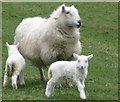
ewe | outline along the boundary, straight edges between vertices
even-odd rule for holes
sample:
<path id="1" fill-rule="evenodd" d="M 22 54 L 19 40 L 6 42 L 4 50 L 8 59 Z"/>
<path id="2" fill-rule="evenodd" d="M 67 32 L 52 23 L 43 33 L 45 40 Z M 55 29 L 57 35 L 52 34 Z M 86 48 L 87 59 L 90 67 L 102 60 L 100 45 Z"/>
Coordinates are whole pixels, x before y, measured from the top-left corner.
<path id="1" fill-rule="evenodd" d="M 84 82 L 86 77 L 87 77 L 88 71 L 88 60 L 92 58 L 94 56 L 92 55 L 87 56 L 83 55 L 78 55 L 74 53 L 73 54 L 74 58 L 78 60 L 74 61 L 60 61 L 54 62 L 54 63 L 50 65 L 48 72 L 48 76 L 50 80 L 47 83 L 45 95 L 48 97 L 50 97 L 53 93 L 55 85 L 60 82 L 60 79 L 64 77 L 71 79 L 75 82 L 77 86 L 80 93 L 80 98 L 82 99 L 86 99 L 85 91 L 84 90 L 85 86 Z"/>
<path id="2" fill-rule="evenodd" d="M 19 43 L 18 43 L 15 45 L 10 45 L 6 42 L 7 47 L 8 51 L 8 57 L 6 62 L 5 71 L 4 78 L 3 87 L 5 87 L 7 85 L 8 77 L 11 77 L 12 83 L 12 87 L 15 89 L 17 89 L 17 78 L 19 75 L 20 84 L 23 85 L 25 84 L 24 79 L 23 69 L 25 68 L 25 61 L 23 57 L 19 52 L 18 49 Z"/>
<path id="3" fill-rule="evenodd" d="M 24 57 L 29 59 L 30 60 L 38 67 L 40 72 L 41 80 L 45 80 L 43 69 L 46 65 L 49 65 L 54 62 L 59 60 L 73 60 L 73 56 L 72 55 L 74 52 L 78 54 L 82 53 L 81 52 L 81 44 L 79 40 L 80 39 L 80 35 L 79 30 L 81 26 L 81 19 L 78 13 L 78 11 L 73 5 L 69 7 L 69 6 L 62 5 L 56 9 L 50 16 L 48 19 L 43 18 L 39 17 L 28 18 L 23 20 L 18 26 L 16 29 L 14 40 L 15 45 L 18 41 L 20 44 L 19 51 Z"/>

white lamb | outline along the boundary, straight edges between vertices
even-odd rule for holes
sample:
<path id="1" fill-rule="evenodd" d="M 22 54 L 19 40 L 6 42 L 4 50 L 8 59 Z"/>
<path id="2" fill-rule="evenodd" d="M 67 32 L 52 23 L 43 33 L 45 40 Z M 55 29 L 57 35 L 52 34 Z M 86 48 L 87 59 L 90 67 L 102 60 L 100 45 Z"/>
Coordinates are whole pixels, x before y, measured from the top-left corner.
<path id="1" fill-rule="evenodd" d="M 17 78 L 19 75 L 20 85 L 24 85 L 25 84 L 24 79 L 23 69 L 25 68 L 25 61 L 23 57 L 19 52 L 18 49 L 19 43 L 18 43 L 15 45 L 9 45 L 6 41 L 6 45 L 8 50 L 8 57 L 6 62 L 5 71 L 4 78 L 3 87 L 5 87 L 7 85 L 8 77 L 11 77 L 12 83 L 12 87 L 15 89 L 17 89 Z"/>
<path id="2" fill-rule="evenodd" d="M 92 58 L 93 56 L 92 54 L 88 56 L 82 55 L 78 55 L 74 53 L 73 54 L 74 58 L 78 60 L 74 61 L 58 61 L 52 64 L 51 65 L 48 71 L 48 76 L 50 80 L 47 83 L 45 95 L 48 97 L 49 97 L 53 94 L 54 88 L 55 85 L 60 82 L 60 79 L 64 77 L 71 79 L 73 79 L 73 80 L 76 84 L 80 93 L 80 98 L 82 99 L 86 99 L 85 91 L 84 90 L 85 86 L 84 82 L 86 77 L 87 77 L 88 71 L 88 60 Z"/>

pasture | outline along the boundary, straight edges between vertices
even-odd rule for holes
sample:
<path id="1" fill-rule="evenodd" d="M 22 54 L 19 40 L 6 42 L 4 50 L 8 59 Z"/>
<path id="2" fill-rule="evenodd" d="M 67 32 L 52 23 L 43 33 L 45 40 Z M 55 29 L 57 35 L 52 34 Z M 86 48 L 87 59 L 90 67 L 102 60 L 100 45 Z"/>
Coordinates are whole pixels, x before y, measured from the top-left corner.
<path id="1" fill-rule="evenodd" d="M 92 54 L 94 55 L 93 59 L 89 62 L 89 70 L 88 77 L 85 83 L 86 84 L 86 88 L 85 88 L 88 101 L 89 100 L 117 100 L 118 98 L 118 4 L 116 3 L 79 3 L 75 2 L 77 3 L 66 3 L 64 4 L 68 5 L 72 4 L 75 5 L 78 10 L 83 23 L 83 27 L 80 28 L 81 35 L 80 39 L 82 44 L 82 54 Z M 62 3 L 3 3 L 2 6 L 2 80 L 3 78 L 5 62 L 7 58 L 7 49 L 5 43 L 6 41 L 12 44 L 14 40 L 14 33 L 17 26 L 22 20 L 24 18 L 36 16 L 49 17 L 49 16 L 53 11 L 55 9 Z M 39 74 L 38 70 L 30 61 L 26 60 L 25 79 L 26 85 L 25 87 L 21 86 L 18 85 L 18 90 L 13 90 L 10 82 L 7 87 L 2 89 L 2 99 L 5 100 L 49 100 L 45 97 L 44 93 L 45 93 L 46 82 L 42 82 L 39 78 Z M 79 93 L 76 86 L 72 88 L 68 88 L 65 84 L 64 82 L 62 89 L 55 89 L 54 93 L 54 97 L 49 98 L 55 100 L 70 100 L 74 99 L 75 100 L 79 100 Z M 45 72 L 47 78 L 47 69 L 48 65 L 45 69 Z"/>

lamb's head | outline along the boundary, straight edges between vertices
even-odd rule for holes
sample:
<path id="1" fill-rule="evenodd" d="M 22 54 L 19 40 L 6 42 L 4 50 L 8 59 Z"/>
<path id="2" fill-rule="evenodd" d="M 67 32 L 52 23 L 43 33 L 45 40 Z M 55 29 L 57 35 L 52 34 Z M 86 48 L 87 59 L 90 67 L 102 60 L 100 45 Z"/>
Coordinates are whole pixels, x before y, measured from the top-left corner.
<path id="1" fill-rule="evenodd" d="M 81 24 L 81 19 L 79 15 L 78 11 L 73 5 L 69 6 L 65 6 L 65 4 L 61 5 L 60 8 L 59 6 L 57 10 L 53 12 L 54 17 L 56 17 L 61 24 L 69 27 L 80 28 Z"/>
<path id="2" fill-rule="evenodd" d="M 93 56 L 93 54 L 87 56 L 85 55 L 78 55 L 74 53 L 73 54 L 74 58 L 77 59 L 77 63 L 76 64 L 77 68 L 81 69 L 79 70 L 83 69 L 88 68 L 88 60 L 90 60 Z"/>
<path id="3" fill-rule="evenodd" d="M 8 55 L 10 55 L 16 52 L 17 50 L 18 52 L 18 48 L 19 44 L 18 42 L 16 45 L 9 45 L 7 41 L 6 44 L 8 51 Z"/>

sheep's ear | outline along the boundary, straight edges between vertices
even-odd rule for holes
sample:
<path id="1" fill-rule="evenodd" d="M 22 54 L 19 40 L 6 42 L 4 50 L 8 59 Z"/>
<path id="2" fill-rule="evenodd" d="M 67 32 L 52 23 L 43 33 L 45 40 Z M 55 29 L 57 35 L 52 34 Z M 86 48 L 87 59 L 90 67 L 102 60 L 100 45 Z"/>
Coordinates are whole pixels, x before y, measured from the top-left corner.
<path id="1" fill-rule="evenodd" d="M 62 12 L 65 12 L 65 4 L 63 4 L 62 7 Z"/>
<path id="2" fill-rule="evenodd" d="M 6 44 L 6 45 L 8 49 L 10 45 L 9 45 L 7 41 Z"/>
<path id="3" fill-rule="evenodd" d="M 93 54 L 92 54 L 88 56 L 87 55 L 88 60 L 92 58 L 93 56 Z"/>
<path id="4" fill-rule="evenodd" d="M 19 46 L 19 41 L 16 45 L 17 49 Z"/>
<path id="5" fill-rule="evenodd" d="M 79 55 L 78 55 L 75 53 L 73 53 L 73 57 L 76 59 L 78 59 Z"/>
<path id="6" fill-rule="evenodd" d="M 73 6 L 72 4 L 71 7 L 75 8 L 74 4 Z"/>

